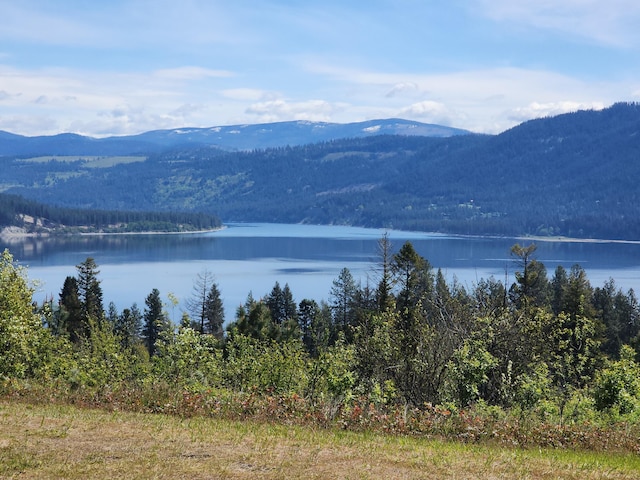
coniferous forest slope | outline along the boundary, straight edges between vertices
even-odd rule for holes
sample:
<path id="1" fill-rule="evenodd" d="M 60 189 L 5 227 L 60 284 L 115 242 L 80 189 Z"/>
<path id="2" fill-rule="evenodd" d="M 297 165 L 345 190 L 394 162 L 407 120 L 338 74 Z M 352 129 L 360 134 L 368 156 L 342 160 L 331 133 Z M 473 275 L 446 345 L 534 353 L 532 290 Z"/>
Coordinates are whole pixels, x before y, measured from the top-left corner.
<path id="1" fill-rule="evenodd" d="M 299 222 L 399 228 L 465 234 L 545 235 L 618 239 L 640 239 L 640 104 L 620 103 L 601 111 L 584 111 L 530 121 L 496 136 L 467 134 L 444 137 L 389 135 L 333 140 L 309 145 L 238 151 L 223 150 L 211 145 L 175 145 L 159 152 L 133 157 L 89 157 L 55 157 L 21 158 L 14 156 L 2 156 L 2 190 L 49 204 L 105 210 L 192 211 L 218 215 L 224 221 Z"/>

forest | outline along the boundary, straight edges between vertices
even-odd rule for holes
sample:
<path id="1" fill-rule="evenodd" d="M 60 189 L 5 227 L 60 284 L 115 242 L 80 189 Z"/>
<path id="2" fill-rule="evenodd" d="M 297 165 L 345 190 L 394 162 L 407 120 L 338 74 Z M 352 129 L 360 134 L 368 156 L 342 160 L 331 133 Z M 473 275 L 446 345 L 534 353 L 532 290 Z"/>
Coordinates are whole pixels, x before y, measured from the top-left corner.
<path id="1" fill-rule="evenodd" d="M 215 276 L 205 271 L 193 281 L 193 293 L 178 325 L 171 320 L 172 299 L 164 303 L 160 291 L 152 289 L 141 308 L 136 304 L 121 311 L 103 299 L 98 266 L 91 257 L 77 266 L 77 275 L 67 277 L 58 297 L 35 305 L 28 272 L 5 250 L 0 265 L 0 395 L 47 402 L 66 402 L 112 409 L 239 418 L 410 435 L 435 435 L 467 441 L 489 441 L 526 446 L 545 446 L 638 451 L 640 444 L 640 306 L 633 290 L 622 292 L 612 279 L 594 288 L 579 264 L 567 270 L 559 265 L 551 274 L 536 258 L 536 244 L 514 244 L 510 251 L 517 273 L 511 286 L 491 278 L 479 280 L 472 288 L 450 282 L 407 242 L 394 252 L 385 234 L 378 243 L 378 274 L 373 285 L 358 285 L 345 267 L 334 281 L 328 301 L 294 300 L 295 286 L 277 284 L 260 299 L 249 295 L 227 324 Z"/>
<path id="2" fill-rule="evenodd" d="M 334 224 L 476 235 L 525 235 L 634 240 L 640 238 L 640 203 L 638 196 L 640 134 L 640 105 L 621 103 L 601 111 L 584 111 L 529 121 L 498 135 L 458 135 L 446 138 L 393 135 L 340 139 L 306 145 L 227 152 L 213 145 L 181 145 L 150 154 L 142 161 L 100 166 L 81 158 L 65 162 L 54 156 L 48 161 L 17 157 L 2 157 L 4 191 L 50 205 L 104 210 L 179 211 L 216 215 L 226 221 L 285 223 Z"/>
<path id="3" fill-rule="evenodd" d="M 176 232 L 209 230 L 221 227 L 221 221 L 214 215 L 190 212 L 152 212 L 109 210 L 93 210 L 58 207 L 31 201 L 19 196 L 0 193 L 0 228 L 7 226 L 16 226 L 22 228 L 28 233 L 84 233 L 88 232 L 111 233 L 159 232 Z"/>

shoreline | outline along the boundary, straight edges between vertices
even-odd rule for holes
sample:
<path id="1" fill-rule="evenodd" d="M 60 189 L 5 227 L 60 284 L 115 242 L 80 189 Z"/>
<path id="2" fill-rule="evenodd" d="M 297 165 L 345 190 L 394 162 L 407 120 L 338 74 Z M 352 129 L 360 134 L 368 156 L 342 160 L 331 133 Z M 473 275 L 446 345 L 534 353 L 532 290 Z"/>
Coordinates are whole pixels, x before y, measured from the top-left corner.
<path id="1" fill-rule="evenodd" d="M 228 225 L 223 225 L 215 229 L 184 231 L 167 232 L 159 231 L 125 232 L 70 232 L 66 233 L 44 232 L 27 232 L 24 228 L 15 226 L 8 226 L 0 230 L 0 239 L 9 240 L 17 240 L 21 238 L 48 238 L 58 236 L 109 236 L 132 235 L 180 235 L 212 233 L 228 229 Z M 560 236 L 532 236 L 516 235 L 512 236 L 490 235 L 477 235 L 451 234 L 438 232 L 408 231 L 409 232 L 431 235 L 442 235 L 460 238 L 497 239 L 511 238 L 518 241 L 541 242 L 574 243 L 600 243 L 629 244 L 637 245 L 640 244 L 640 240 L 607 239 L 570 237 Z M 349 226 L 356 227 L 354 224 Z M 369 228 L 367 227 L 357 227 L 360 228 Z M 406 231 L 401 229 L 398 231 Z"/>
<path id="2" fill-rule="evenodd" d="M 203 230 L 179 231 L 170 232 L 156 231 L 128 232 L 69 232 L 65 233 L 47 232 L 27 232 L 24 228 L 13 226 L 4 227 L 0 232 L 0 239 L 7 240 L 17 240 L 23 238 L 50 238 L 58 236 L 89 236 L 134 235 L 171 235 L 198 234 L 216 232 L 229 228 L 224 225 L 218 228 Z"/>
<path id="3" fill-rule="evenodd" d="M 172 235 L 195 234 L 199 234 L 216 232 L 224 230 L 229 227 L 223 225 L 219 228 L 203 230 L 183 231 L 168 232 L 158 231 L 127 232 L 85 232 L 71 233 L 67 235 L 92 236 L 120 235 Z"/>

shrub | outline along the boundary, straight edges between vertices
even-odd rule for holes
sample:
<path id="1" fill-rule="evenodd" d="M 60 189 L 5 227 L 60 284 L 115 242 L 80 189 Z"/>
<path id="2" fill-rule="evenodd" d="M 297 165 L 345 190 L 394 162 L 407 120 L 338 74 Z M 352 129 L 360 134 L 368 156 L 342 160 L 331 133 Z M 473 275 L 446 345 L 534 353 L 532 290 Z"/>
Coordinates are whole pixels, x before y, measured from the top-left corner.
<path id="1" fill-rule="evenodd" d="M 596 376 L 593 391 L 593 395 L 595 406 L 599 411 L 616 409 L 619 414 L 627 414 L 632 412 L 638 407 L 640 395 L 640 368 L 634 359 L 635 353 L 633 349 L 626 345 L 622 345 L 620 353 L 620 360 L 611 363 L 605 368 L 599 371 Z"/>

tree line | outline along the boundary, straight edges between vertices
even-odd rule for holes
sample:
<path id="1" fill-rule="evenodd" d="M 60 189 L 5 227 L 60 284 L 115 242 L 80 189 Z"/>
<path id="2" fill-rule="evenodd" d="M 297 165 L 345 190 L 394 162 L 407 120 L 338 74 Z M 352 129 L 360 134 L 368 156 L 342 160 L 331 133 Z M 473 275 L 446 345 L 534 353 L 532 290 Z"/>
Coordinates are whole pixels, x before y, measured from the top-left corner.
<path id="1" fill-rule="evenodd" d="M 28 200 L 20 196 L 0 193 L 0 227 L 7 226 L 15 226 L 24 227 L 33 232 L 44 231 L 64 232 L 79 228 L 83 228 L 89 231 L 104 232 L 138 232 L 153 231 L 172 232 L 192 230 L 207 230 L 220 227 L 221 223 L 220 219 L 213 215 L 194 212 L 152 212 L 109 210 L 91 210 L 75 208 L 63 208 Z M 27 221 L 25 217 L 31 217 L 33 221 Z"/>
<path id="2" fill-rule="evenodd" d="M 578 264 L 567 270 L 559 265 L 551 276 L 535 256 L 536 244 L 512 246 L 511 254 L 517 266 L 514 283 L 508 285 L 490 277 L 469 288 L 448 280 L 407 242 L 395 251 L 386 234 L 379 242 L 378 276 L 372 284 L 358 284 L 347 268 L 342 269 L 334 281 L 327 301 L 304 299 L 296 303 L 290 286 L 277 284 L 261 298 L 248 297 L 225 327 L 220 288 L 211 272 L 202 272 L 194 281 L 193 291 L 177 324 L 168 310 L 179 304 L 170 294 L 166 303 L 157 289 L 151 291 L 142 310 L 135 304 L 119 313 L 112 302 L 104 309 L 98 266 L 92 257 L 77 266 L 77 275 L 67 277 L 58 298 L 34 306 L 26 272 L 15 264 L 10 253 L 5 250 L 0 267 L 0 378 L 55 381 L 72 389 L 111 389 L 124 384 L 168 384 L 198 392 L 260 392 L 298 395 L 315 404 L 349 405 L 355 398 L 387 407 L 403 405 L 420 409 L 434 404 L 460 410 L 479 404 L 564 417 L 597 411 L 626 416 L 640 411 L 640 306 L 633 290 L 622 292 L 611 278 L 601 287 L 592 287 L 584 270 Z"/>

